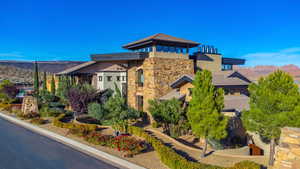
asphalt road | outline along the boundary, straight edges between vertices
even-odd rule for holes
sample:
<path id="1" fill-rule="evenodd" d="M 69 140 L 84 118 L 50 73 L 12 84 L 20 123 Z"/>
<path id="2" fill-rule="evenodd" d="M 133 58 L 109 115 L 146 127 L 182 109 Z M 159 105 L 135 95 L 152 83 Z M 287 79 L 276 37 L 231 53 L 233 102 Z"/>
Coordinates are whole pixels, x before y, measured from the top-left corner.
<path id="1" fill-rule="evenodd" d="M 0 169 L 116 169 L 116 167 L 80 152 L 73 149 L 60 143 L 30 131 L 0 118 Z"/>

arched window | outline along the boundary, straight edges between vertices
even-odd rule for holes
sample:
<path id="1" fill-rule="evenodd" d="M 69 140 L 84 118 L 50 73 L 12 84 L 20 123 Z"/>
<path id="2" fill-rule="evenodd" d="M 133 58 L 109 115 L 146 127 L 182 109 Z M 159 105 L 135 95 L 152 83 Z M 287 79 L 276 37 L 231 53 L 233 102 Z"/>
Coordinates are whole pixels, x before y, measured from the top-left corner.
<path id="1" fill-rule="evenodd" d="M 139 69 L 137 72 L 137 82 L 139 87 L 142 87 L 144 83 L 144 78 L 143 69 Z"/>

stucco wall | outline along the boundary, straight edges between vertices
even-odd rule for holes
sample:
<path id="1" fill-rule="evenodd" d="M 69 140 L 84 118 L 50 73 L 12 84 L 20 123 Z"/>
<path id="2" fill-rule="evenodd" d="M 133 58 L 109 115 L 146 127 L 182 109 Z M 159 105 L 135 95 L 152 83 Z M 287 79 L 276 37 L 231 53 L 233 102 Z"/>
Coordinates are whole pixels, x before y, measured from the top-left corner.
<path id="1" fill-rule="evenodd" d="M 115 83 L 120 90 L 122 93 L 123 88 L 122 87 L 122 83 L 126 83 L 126 78 L 124 81 L 122 77 L 124 76 L 127 77 L 126 72 L 101 72 L 97 73 L 97 89 L 100 90 L 110 89 L 115 90 Z M 99 81 L 99 76 L 102 76 L 102 81 Z M 111 81 L 108 81 L 108 76 L 111 76 Z M 117 81 L 117 77 L 119 76 L 120 77 L 120 81 Z"/>
<path id="2" fill-rule="evenodd" d="M 213 72 L 220 71 L 221 71 L 222 67 L 222 60 L 221 55 L 215 54 L 203 54 L 200 56 L 198 56 L 204 59 L 198 60 L 197 60 L 196 64 L 199 68 L 208 70 Z"/>

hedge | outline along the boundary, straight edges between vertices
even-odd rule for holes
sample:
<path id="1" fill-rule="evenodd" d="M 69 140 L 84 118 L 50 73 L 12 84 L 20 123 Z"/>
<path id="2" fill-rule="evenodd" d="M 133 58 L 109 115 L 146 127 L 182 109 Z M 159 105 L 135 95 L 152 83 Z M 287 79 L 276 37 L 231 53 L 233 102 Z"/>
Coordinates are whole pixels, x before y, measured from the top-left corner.
<path id="1" fill-rule="evenodd" d="M 64 118 L 65 114 L 62 114 L 60 115 L 53 120 L 52 124 L 57 127 L 71 129 L 82 129 L 88 131 L 95 131 L 97 129 L 97 125 L 93 124 L 81 124 L 71 123 L 67 123 L 61 122 L 61 119 Z"/>
<path id="2" fill-rule="evenodd" d="M 138 127 L 132 126 L 128 126 L 127 130 L 130 134 L 138 136 L 144 138 L 148 143 L 152 145 L 152 146 L 158 154 L 162 162 L 170 168 L 173 169 L 259 169 L 263 167 L 260 165 L 250 161 L 243 161 L 239 163 L 237 163 L 232 167 L 227 168 L 223 167 L 215 166 L 201 163 L 189 161 L 180 155 L 176 153 L 173 149 L 165 145 L 159 140 L 149 134 L 142 129 Z"/>

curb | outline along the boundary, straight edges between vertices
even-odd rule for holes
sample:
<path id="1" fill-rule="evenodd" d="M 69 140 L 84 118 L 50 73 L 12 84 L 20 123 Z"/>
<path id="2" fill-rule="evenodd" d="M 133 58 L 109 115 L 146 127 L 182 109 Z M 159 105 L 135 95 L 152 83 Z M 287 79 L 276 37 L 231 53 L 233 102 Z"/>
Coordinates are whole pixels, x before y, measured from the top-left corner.
<path id="1" fill-rule="evenodd" d="M 92 155 L 109 161 L 123 167 L 130 169 L 147 169 L 130 162 L 115 156 L 111 155 L 107 153 L 94 148 L 76 141 L 57 134 L 47 130 L 40 128 L 28 123 L 10 116 L 2 113 L 0 113 L 0 117 L 1 117 L 13 123 L 21 126 L 30 130 L 38 133 L 42 135 L 60 142 L 70 147 L 75 149 L 88 155 Z"/>

